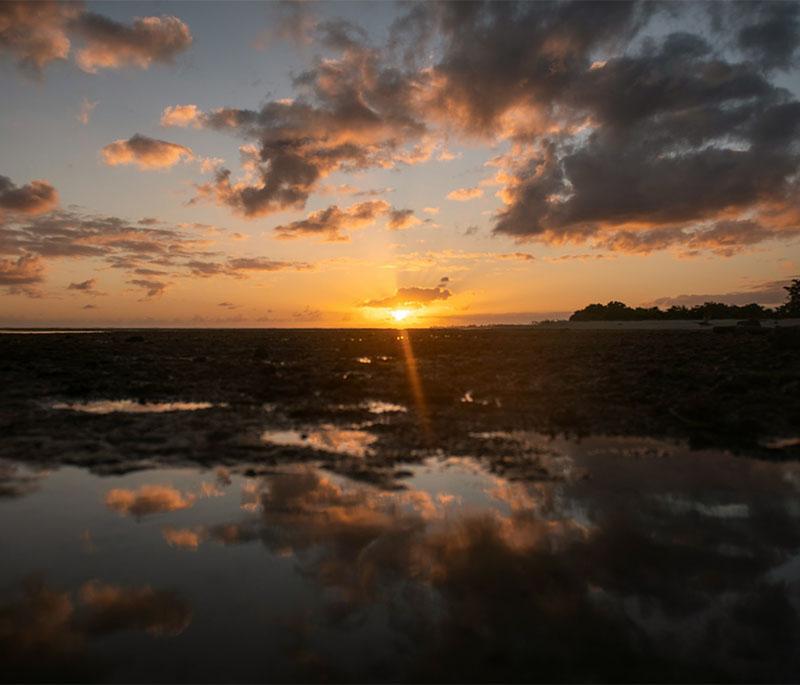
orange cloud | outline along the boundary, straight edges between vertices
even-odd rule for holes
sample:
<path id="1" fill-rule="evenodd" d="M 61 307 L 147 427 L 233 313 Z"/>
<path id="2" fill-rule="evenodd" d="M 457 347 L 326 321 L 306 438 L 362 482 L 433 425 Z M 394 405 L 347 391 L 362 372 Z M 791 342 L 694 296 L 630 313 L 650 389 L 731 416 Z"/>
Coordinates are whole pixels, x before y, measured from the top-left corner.
<path id="1" fill-rule="evenodd" d="M 81 13 L 81 7 L 76 4 L 47 1 L 37 2 L 18 2 L 9 1 L 0 3 L 0 52 L 6 52 L 14 56 L 21 67 L 29 70 L 38 75 L 51 61 L 67 59 L 71 45 L 67 32 L 67 24 Z"/>
<path id="2" fill-rule="evenodd" d="M 325 240 L 331 242 L 348 241 L 349 237 L 342 231 L 356 230 L 372 223 L 379 217 L 393 211 L 389 203 L 383 200 L 376 200 L 359 203 L 341 210 L 336 204 L 325 209 L 313 212 L 305 219 L 278 226 L 274 229 L 279 238 L 288 239 L 304 236 L 320 236 Z"/>
<path id="3" fill-rule="evenodd" d="M 29 254 L 25 254 L 16 259 L 0 259 L 0 286 L 7 286 L 12 294 L 18 293 L 33 294 L 28 287 L 43 281 L 44 264 L 40 257 Z"/>
<path id="4" fill-rule="evenodd" d="M 450 291 L 441 287 L 429 288 L 409 287 L 407 288 L 399 288 L 393 296 L 381 299 L 367 301 L 361 306 L 368 307 L 386 308 L 405 307 L 410 307 L 414 308 L 423 306 L 437 300 L 447 300 L 451 295 Z"/>
<path id="5" fill-rule="evenodd" d="M 476 187 L 470 188 L 462 188 L 454 190 L 449 193 L 446 198 L 455 201 L 467 201 L 481 197 L 483 194 L 483 189 Z"/>
<path id="6" fill-rule="evenodd" d="M 136 18 L 131 25 L 120 23 L 103 16 L 85 11 L 82 2 L 57 2 L 46 0 L 31 2 L 10 0 L 0 3 L 0 53 L 7 53 L 14 57 L 20 67 L 40 76 L 45 67 L 55 60 L 65 60 L 69 57 L 72 45 L 71 37 L 82 39 L 83 45 L 75 56 L 76 64 L 86 72 L 96 73 L 99 68 L 112 69 L 129 66 L 147 69 L 152 62 L 171 63 L 177 54 L 187 49 L 192 43 L 191 32 L 186 24 L 175 16 L 147 17 Z"/>
<path id="7" fill-rule="evenodd" d="M 193 126 L 197 128 L 201 126 L 201 113 L 197 106 L 193 104 L 181 105 L 169 106 L 164 109 L 160 121 L 161 125 L 167 127 L 182 127 Z"/>
<path id="8" fill-rule="evenodd" d="M 136 133 L 129 140 L 117 140 L 101 149 L 101 153 L 106 164 L 112 166 L 135 164 L 140 170 L 148 170 L 169 168 L 182 161 L 193 159 L 193 151 L 188 147 L 166 141 L 150 138 Z"/>
<path id="9" fill-rule="evenodd" d="M 76 62 L 81 69 L 90 73 L 96 73 L 99 68 L 110 69 L 132 66 L 147 69 L 152 62 L 171 63 L 177 54 L 187 49 L 192 44 L 192 35 L 187 25 L 175 16 L 143 17 L 135 19 L 132 26 L 127 26 L 96 14 L 86 13 L 79 20 L 77 24 L 78 31 L 86 41 L 86 46 L 77 53 Z"/>

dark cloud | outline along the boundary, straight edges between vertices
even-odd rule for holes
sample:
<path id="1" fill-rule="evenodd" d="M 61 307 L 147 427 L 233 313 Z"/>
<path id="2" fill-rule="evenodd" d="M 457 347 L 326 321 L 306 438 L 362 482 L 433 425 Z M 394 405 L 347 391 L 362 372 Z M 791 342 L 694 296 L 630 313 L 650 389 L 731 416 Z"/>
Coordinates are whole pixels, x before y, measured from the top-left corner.
<path id="1" fill-rule="evenodd" d="M 186 262 L 183 266 L 189 269 L 191 275 L 199 277 L 207 277 L 223 275 L 239 278 L 245 277 L 246 272 L 253 272 L 264 271 L 269 272 L 287 270 L 309 270 L 313 268 L 311 264 L 302 262 L 275 260 L 264 257 L 240 257 L 238 258 L 231 258 L 224 262 L 217 262 L 194 260 Z"/>
<path id="2" fill-rule="evenodd" d="M 15 217 L 0 226 L 0 253 L 12 254 L 33 253 L 45 258 L 60 257 L 92 257 L 103 258 L 115 267 L 133 269 L 145 262 L 164 264 L 176 263 L 181 259 L 196 258 L 200 255 L 211 256 L 204 248 L 208 242 L 198 240 L 180 229 L 169 227 L 147 227 L 114 216 L 94 215 L 72 210 L 61 210 L 34 217 Z"/>
<path id="3" fill-rule="evenodd" d="M 797 178 L 800 167 L 800 102 L 775 80 L 774 70 L 791 68 L 797 57 L 799 12 L 797 3 L 668 4 L 629 2 L 441 2 L 409 5 L 392 27 L 387 46 L 371 44 L 363 29 L 345 21 L 299 21 L 304 37 L 314 32 L 321 53 L 307 70 L 293 76 L 294 97 L 266 102 L 260 109 L 225 107 L 203 112 L 192 104 L 165 108 L 162 122 L 226 132 L 246 141 L 241 177 L 225 166 L 216 165 L 213 178 L 197 187 L 195 201 L 209 199 L 249 218 L 304 207 L 311 194 L 325 190 L 324 179 L 333 173 L 392 167 L 429 160 L 446 137 L 512 143 L 508 153 L 494 160 L 503 207 L 494 218 L 493 232 L 524 241 L 533 240 L 556 244 L 585 242 L 609 249 L 642 252 L 659 249 L 729 254 L 766 240 L 783 240 L 800 227 Z M 312 235 L 339 241 L 346 233 L 346 210 L 333 206 L 277 228 L 279 236 Z M 193 154 L 190 149 L 161 141 L 151 163 L 130 149 L 133 140 L 114 142 L 109 159 L 150 168 L 169 166 Z M 417 220 L 408 210 L 392 208 L 388 218 L 390 228 L 405 228 Z M 487 183 L 453 190 L 448 197 L 463 200 L 481 196 Z"/>
<path id="4" fill-rule="evenodd" d="M 148 170 L 169 168 L 182 161 L 193 159 L 193 151 L 188 147 L 162 140 L 150 138 L 140 134 L 136 134 L 127 140 L 118 140 L 103 147 L 101 151 L 104 162 L 111 166 L 134 164 L 141 170 Z"/>
<path id="5" fill-rule="evenodd" d="M 306 262 L 275 260 L 260 256 L 245 256 L 227 259 L 219 253 L 208 249 L 210 242 L 198 239 L 183 227 L 175 227 L 156 220 L 129 222 L 118 217 L 86 214 L 74 211 L 57 211 L 34 217 L 18 216 L 0 226 L 0 254 L 14 255 L 12 259 L 0 259 L 0 284 L 19 289 L 41 282 L 46 258 L 92 258 L 103 261 L 113 268 L 127 271 L 131 277 L 127 283 L 145 290 L 147 298 L 161 296 L 170 284 L 163 277 L 209 276 L 222 275 L 244 278 L 250 273 L 259 271 L 308 270 L 313 266 Z M 94 293 L 94 278 L 80 283 L 73 283 L 68 289 Z M 28 288 L 27 294 L 34 292 Z"/>
<path id="6" fill-rule="evenodd" d="M 289 269 L 294 270 L 307 270 L 312 268 L 310 264 L 303 262 L 290 262 L 270 259 L 262 257 L 246 257 L 242 258 L 233 258 L 228 260 L 227 265 L 228 269 L 234 271 L 277 271 Z"/>
<path id="7" fill-rule="evenodd" d="M 737 36 L 738 44 L 742 51 L 765 69 L 787 69 L 796 65 L 797 52 L 800 47 L 800 5 L 796 2 L 745 2 L 731 3 L 725 9 L 733 15 L 732 23 L 740 27 Z"/>
<path id="8" fill-rule="evenodd" d="M 322 29 L 327 44 L 343 51 L 339 58 L 318 60 L 315 65 L 295 78 L 296 98 L 268 102 L 259 110 L 223 108 L 202 115 L 202 126 L 228 132 L 257 143 L 259 156 L 255 161 L 256 180 L 234 181 L 230 169 L 220 168 L 212 181 L 199 187 L 199 197 L 208 197 L 246 216 L 263 216 L 283 209 L 303 207 L 309 195 L 316 190 L 322 178 L 337 170 L 350 171 L 372 167 L 390 167 L 402 161 L 409 163 L 427 158 L 430 152 L 416 146 L 427 127 L 412 109 L 416 91 L 414 81 L 381 60 L 381 51 L 364 44 L 358 31 L 340 24 L 328 24 Z"/>
<path id="9" fill-rule="evenodd" d="M 149 299 L 159 297 L 163 295 L 169 285 L 169 283 L 152 279 L 133 279 L 128 281 L 128 283 L 144 290 L 146 294 L 144 298 Z"/>
<path id="10" fill-rule="evenodd" d="M 194 260 L 190 260 L 183 265 L 189 269 L 191 274 L 195 276 L 208 277 L 220 274 L 225 273 L 225 265 L 217 262 Z"/>
<path id="11" fill-rule="evenodd" d="M 96 284 L 96 279 L 92 278 L 81 282 L 73 282 L 68 286 L 68 290 L 73 290 L 83 292 L 94 292 Z"/>
<path id="12" fill-rule="evenodd" d="M 339 196 L 366 197 L 376 197 L 394 192 L 395 188 L 389 187 L 370 189 L 360 189 L 349 184 L 341 184 L 334 186 L 322 186 L 318 189 L 320 193 L 331 194 Z"/>
<path id="13" fill-rule="evenodd" d="M 492 139 L 511 139 L 519 147 L 501 163 L 501 197 L 507 206 L 497 214 L 494 231 L 517 238 L 555 243 L 595 241 L 600 245 L 656 249 L 692 242 L 686 249 L 728 253 L 763 240 L 780 239 L 797 231 L 800 213 L 788 211 L 797 192 L 796 179 L 800 158 L 800 106 L 791 93 L 773 82 L 767 70 L 791 66 L 800 44 L 797 3 L 662 5 L 654 3 L 477 3 L 416 4 L 394 24 L 391 46 L 405 52 L 403 78 L 417 87 L 413 116 L 430 126 L 437 122 L 450 131 Z M 664 14 L 687 29 L 656 38 L 645 34 Z M 424 64 L 431 51 L 422 48 L 435 38 L 440 46 L 432 63 Z M 452 193 L 454 200 L 470 197 L 469 188 Z M 780 226 L 769 217 L 784 208 Z"/>
<path id="14" fill-rule="evenodd" d="M 770 240 L 786 240 L 800 235 L 800 223 L 793 223 L 776 227 L 771 227 L 752 220 L 725 220 L 688 228 L 679 226 L 671 226 L 642 230 L 624 230 L 610 233 L 598 239 L 596 246 L 615 251 L 644 254 L 669 248 L 676 248 L 680 255 L 689 257 L 708 252 L 728 257 L 738 253 L 751 246 Z"/>
<path id="15" fill-rule="evenodd" d="M 131 275 L 146 277 L 131 279 L 130 284 L 146 289 L 151 297 L 162 293 L 168 284 L 156 277 L 179 274 L 184 271 L 195 276 L 231 275 L 241 277 L 249 271 L 305 270 L 312 268 L 310 263 L 275 260 L 260 256 L 242 257 L 219 260 L 220 254 L 207 249 L 208 243 L 179 228 L 163 225 L 155 228 L 125 221 L 119 217 L 88 215 L 73 211 L 58 211 L 42 216 L 16 220 L 0 227 L 0 253 L 19 255 L 16 260 L 3 260 L 3 269 L 7 286 L 40 282 L 43 265 L 42 258 L 71 257 L 92 257 L 104 260 L 112 267 L 128 271 Z"/>
<path id="16" fill-rule="evenodd" d="M 627 2 L 503 3 L 485 2 L 467 3 L 429 3 L 424 9 L 425 17 L 416 17 L 416 27 L 407 34 L 412 42 L 430 35 L 432 26 L 442 43 L 441 56 L 433 67 L 430 92 L 426 94 L 430 114 L 450 121 L 466 131 L 484 137 L 494 137 L 508 126 L 503 120 L 510 110 L 527 111 L 527 120 L 520 128 L 506 132 L 517 135 L 527 132 L 541 132 L 549 126 L 555 98 L 582 72 L 589 67 L 594 53 L 615 48 L 630 39 L 652 11 L 653 5 Z"/>
<path id="17" fill-rule="evenodd" d="M 191 105 L 168 111 L 207 128 L 231 132 L 258 145 L 252 168 L 258 180 L 236 180 L 229 169 L 219 167 L 213 180 L 199 187 L 199 197 L 209 197 L 249 217 L 302 206 L 328 173 L 396 164 L 429 157 L 432 135 L 443 130 L 491 139 L 508 138 L 521 145 L 522 154 L 507 159 L 501 195 L 506 203 L 493 230 L 524 240 L 579 241 L 601 237 L 609 244 L 623 244 L 612 234 L 668 226 L 681 230 L 690 222 L 744 218 L 735 215 L 783 200 L 791 194 L 798 153 L 790 144 L 796 139 L 800 117 L 788 92 L 772 84 L 759 65 L 745 57 L 760 42 L 749 34 L 768 31 L 779 14 L 790 32 L 795 11 L 773 6 L 738 12 L 740 59 L 727 60 L 700 35 L 676 32 L 659 39 L 640 40 L 643 28 L 662 11 L 687 17 L 689 9 L 644 3 L 476 3 L 415 4 L 393 26 L 389 51 L 370 46 L 363 29 L 341 20 L 315 26 L 322 46 L 337 53 L 295 77 L 296 98 L 269 102 L 259 110 L 224 108 L 201 114 Z M 335 206 L 278 229 L 284 236 L 315 233 L 341 240 L 342 210 Z M 389 227 L 402 228 L 414 221 L 408 210 L 392 210 Z M 440 45 L 432 64 L 412 56 L 432 54 L 419 48 L 435 37 Z M 455 190 L 448 196 L 459 201 L 481 195 L 482 187 Z M 696 12 L 710 14 L 712 6 L 700 5 Z M 404 53 L 400 64 L 392 60 L 398 51 Z"/>
<path id="18" fill-rule="evenodd" d="M 403 307 L 417 308 L 438 300 L 447 300 L 451 295 L 450 291 L 442 287 L 438 286 L 433 288 L 425 288 L 415 287 L 399 288 L 395 295 L 385 298 L 367 301 L 361 306 L 368 307 L 388 308 Z"/>
<path id="19" fill-rule="evenodd" d="M 651 41 L 640 52 L 614 58 L 574 76 L 572 84 L 557 95 L 567 108 L 591 117 L 590 133 L 582 140 L 573 136 L 543 137 L 529 165 L 516 168 L 512 183 L 502 192 L 506 207 L 498 215 L 494 231 L 521 239 L 535 239 L 550 242 L 581 241 L 596 237 L 617 249 L 636 243 L 655 250 L 684 240 L 711 250 L 731 244 L 746 245 L 781 235 L 776 227 L 765 227 L 759 214 L 788 204 L 788 199 L 796 194 L 795 177 L 800 159 L 796 144 L 800 130 L 800 105 L 785 91 L 769 83 L 757 66 L 745 62 L 729 63 L 715 56 L 705 40 L 690 34 L 670 34 L 658 45 Z M 799 224 L 782 227 L 794 233 Z"/>
<path id="20" fill-rule="evenodd" d="M 343 209 L 333 205 L 323 210 L 313 212 L 305 219 L 278 226 L 274 229 L 278 237 L 287 239 L 303 236 L 318 236 L 329 242 L 348 241 L 349 237 L 346 232 L 353 231 L 371 224 L 378 218 L 394 211 L 386 201 L 376 200 L 355 204 Z"/>
<path id="21" fill-rule="evenodd" d="M 402 230 L 421 223 L 420 219 L 416 217 L 412 209 L 392 209 L 389 214 L 388 223 L 388 227 L 392 230 Z"/>
<path id="22" fill-rule="evenodd" d="M 55 188 L 47 182 L 42 180 L 35 180 L 22 186 L 15 185 L 10 178 L 0 175 L 0 210 L 5 210 L 27 214 L 39 214 L 53 209 L 58 203 L 58 194 Z"/>

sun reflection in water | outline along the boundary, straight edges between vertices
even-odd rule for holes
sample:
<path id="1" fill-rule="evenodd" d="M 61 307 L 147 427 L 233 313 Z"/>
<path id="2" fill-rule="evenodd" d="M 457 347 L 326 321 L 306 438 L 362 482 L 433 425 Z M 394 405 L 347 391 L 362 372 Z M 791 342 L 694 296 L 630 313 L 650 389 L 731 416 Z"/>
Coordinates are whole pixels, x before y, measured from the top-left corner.
<path id="1" fill-rule="evenodd" d="M 398 337 L 402 348 L 407 376 L 412 393 L 417 414 L 421 428 L 426 439 L 430 442 L 432 438 L 432 431 L 427 406 L 421 381 L 410 337 L 410 332 L 404 329 Z"/>

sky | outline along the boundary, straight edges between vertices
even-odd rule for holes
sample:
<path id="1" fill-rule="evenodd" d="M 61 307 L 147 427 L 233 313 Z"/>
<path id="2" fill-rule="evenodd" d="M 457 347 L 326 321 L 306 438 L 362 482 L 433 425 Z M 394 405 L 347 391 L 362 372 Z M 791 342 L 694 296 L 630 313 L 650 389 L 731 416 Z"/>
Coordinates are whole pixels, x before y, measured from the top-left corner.
<path id="1" fill-rule="evenodd" d="M 434 3 L 2 2 L 0 17 L 0 326 L 366 326 L 519 323 L 564 316 L 590 303 L 621 300 L 631 305 L 691 304 L 707 300 L 774 305 L 784 301 L 783 285 L 800 273 L 800 3 Z"/>

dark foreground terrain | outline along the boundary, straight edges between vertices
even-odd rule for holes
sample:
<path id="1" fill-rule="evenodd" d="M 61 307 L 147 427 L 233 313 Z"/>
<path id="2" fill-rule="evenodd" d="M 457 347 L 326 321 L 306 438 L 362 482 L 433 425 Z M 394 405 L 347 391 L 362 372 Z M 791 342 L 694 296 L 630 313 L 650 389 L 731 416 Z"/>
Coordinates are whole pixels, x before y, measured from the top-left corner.
<path id="1" fill-rule="evenodd" d="M 0 336 L 0 457 L 41 462 L 84 464 L 98 470 L 128 470 L 142 463 L 233 463 L 255 459 L 262 463 L 305 454 L 307 450 L 265 446 L 260 437 L 265 428 L 295 429 L 326 422 L 345 426 L 372 418 L 362 403 L 371 399 L 398 404 L 409 409 L 376 426 L 375 460 L 362 466 L 369 470 L 423 457 L 440 449 L 449 453 L 488 452 L 484 441 L 479 450 L 469 433 L 508 430 L 533 430 L 549 434 L 586 435 L 643 435 L 687 440 L 694 446 L 721 446 L 767 458 L 800 456 L 797 446 L 772 447 L 776 438 L 794 437 L 800 428 L 800 330 L 708 332 L 662 331 L 557 331 L 503 328 L 470 330 L 252 331 L 110 331 L 99 334 Z M 208 402 L 215 406 L 200 413 L 91 415 L 53 409 L 54 404 L 121 399 L 148 402 Z M 418 379 L 419 397 L 405 355 L 409 354 Z"/>
<path id="2" fill-rule="evenodd" d="M 134 331 L 0 336 L 0 681 L 194 681 L 800 681 L 800 330 L 585 331 L 500 328 L 397 331 Z"/>

